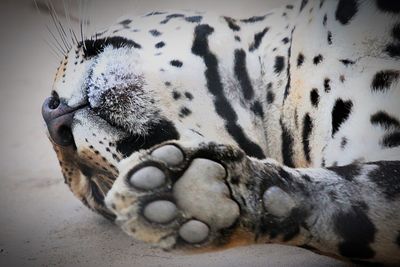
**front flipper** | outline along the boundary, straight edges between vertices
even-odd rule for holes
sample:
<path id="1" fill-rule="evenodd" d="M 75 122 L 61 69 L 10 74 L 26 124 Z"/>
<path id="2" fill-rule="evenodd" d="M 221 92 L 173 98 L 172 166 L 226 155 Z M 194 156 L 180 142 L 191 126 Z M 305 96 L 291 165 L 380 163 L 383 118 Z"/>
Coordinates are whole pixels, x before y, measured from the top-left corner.
<path id="1" fill-rule="evenodd" d="M 208 143 L 193 145 L 177 142 L 169 142 L 124 160 L 120 167 L 120 175 L 107 196 L 106 201 L 107 207 L 117 215 L 117 221 L 125 232 L 137 239 L 152 243 L 164 248 L 198 248 L 217 249 L 252 243 L 281 243 L 299 246 L 335 256 L 354 260 L 377 261 L 389 263 L 399 263 L 399 227 L 400 223 L 398 190 L 400 185 L 400 162 L 381 162 L 324 169 L 294 169 L 283 166 L 271 159 L 261 160 L 247 157 L 244 152 L 233 146 Z M 386 179 L 393 187 L 383 188 Z"/>

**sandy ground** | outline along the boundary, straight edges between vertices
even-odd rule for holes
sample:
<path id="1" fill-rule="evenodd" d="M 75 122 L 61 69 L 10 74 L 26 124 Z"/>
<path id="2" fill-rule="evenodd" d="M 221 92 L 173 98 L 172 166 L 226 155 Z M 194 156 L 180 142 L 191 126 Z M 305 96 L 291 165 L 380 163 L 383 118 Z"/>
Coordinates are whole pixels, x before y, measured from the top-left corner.
<path id="1" fill-rule="evenodd" d="M 59 60 L 51 54 L 49 49 L 43 41 L 45 25 L 34 9 L 32 0 L 11 1 L 0 0 L 0 150 L 0 266 L 246 266 L 349 266 L 340 262 L 299 249 L 274 245 L 264 245 L 233 249 L 223 252 L 190 256 L 174 253 L 164 253 L 145 244 L 134 241 L 123 233 L 115 226 L 87 209 L 76 199 L 64 184 L 54 152 L 45 136 L 40 111 L 42 101 L 49 95 L 53 75 Z M 94 22 L 90 26 L 101 28 L 128 11 L 139 14 L 153 10 L 189 8 L 203 10 L 212 10 L 235 16 L 246 16 L 289 1 L 238 1 L 133 1 L 93 1 L 89 13 Z"/>

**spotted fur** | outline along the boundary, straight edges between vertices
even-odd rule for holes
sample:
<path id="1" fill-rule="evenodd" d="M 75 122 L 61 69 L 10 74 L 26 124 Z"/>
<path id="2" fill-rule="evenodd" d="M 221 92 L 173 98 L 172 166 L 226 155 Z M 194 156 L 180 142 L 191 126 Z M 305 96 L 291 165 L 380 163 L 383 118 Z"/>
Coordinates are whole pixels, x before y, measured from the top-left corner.
<path id="1" fill-rule="evenodd" d="M 206 242 L 195 246 L 186 243 L 185 247 L 216 247 L 259 242 L 276 242 L 299 246 L 349 260 L 400 265 L 400 217 L 398 211 L 400 207 L 400 5 L 394 0 L 303 1 L 251 17 L 241 19 L 198 12 L 154 12 L 141 16 L 123 19 L 105 31 L 79 44 L 68 53 L 57 72 L 51 99 L 44 104 L 43 113 L 66 181 L 73 193 L 89 207 L 109 218 L 124 222 L 126 232 L 140 239 L 170 247 L 178 247 L 183 242 L 176 232 L 191 212 L 182 208 L 173 224 L 161 228 L 141 219 L 142 211 L 150 200 L 163 199 L 174 202 L 182 198 L 170 193 L 200 157 L 222 164 L 227 172 L 224 182 L 229 188 L 229 196 L 240 208 L 240 215 L 230 227 L 222 227 L 207 221 L 210 232 Z M 170 176 L 169 187 L 149 192 L 138 191 L 125 178 L 147 164 L 155 164 Z M 184 158 L 178 167 L 171 168 L 151 157 L 149 153 L 166 144 L 172 144 L 181 150 Z M 277 199 L 277 204 L 270 204 L 271 196 Z M 209 175 L 206 168 L 200 175 Z"/>

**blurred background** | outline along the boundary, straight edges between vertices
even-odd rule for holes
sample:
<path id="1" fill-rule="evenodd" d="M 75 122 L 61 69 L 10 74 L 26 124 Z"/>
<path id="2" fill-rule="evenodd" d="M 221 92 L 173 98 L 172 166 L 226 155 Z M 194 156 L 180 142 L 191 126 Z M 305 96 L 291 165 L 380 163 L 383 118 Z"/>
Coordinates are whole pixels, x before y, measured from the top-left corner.
<path id="1" fill-rule="evenodd" d="M 90 211 L 75 199 L 63 181 L 56 157 L 45 135 L 44 125 L 40 113 L 42 101 L 49 95 L 54 74 L 60 60 L 45 42 L 51 39 L 45 25 L 51 25 L 50 17 L 45 0 L 37 0 L 40 13 L 36 8 L 33 0 L 0 0 L 0 196 L 0 266 L 256 266 L 349 266 L 343 263 L 296 248 L 273 245 L 261 245 L 234 249 L 216 253 L 193 255 L 185 255 L 178 253 L 166 253 L 139 242 L 134 241 L 119 230 L 116 226 Z M 201 1 L 189 0 L 120 0 L 116 1 L 92 0 L 85 8 L 75 0 L 65 0 L 69 5 L 72 27 L 79 28 L 79 18 L 83 12 L 89 21 L 88 33 L 104 28 L 121 16 L 127 14 L 140 15 L 154 10 L 178 9 L 207 10 L 235 17 L 247 17 L 264 13 L 270 9 L 291 2 L 291 0 L 227 0 L 221 1 L 205 0 Z M 64 5 L 62 1 L 50 1 L 63 21 Z"/>

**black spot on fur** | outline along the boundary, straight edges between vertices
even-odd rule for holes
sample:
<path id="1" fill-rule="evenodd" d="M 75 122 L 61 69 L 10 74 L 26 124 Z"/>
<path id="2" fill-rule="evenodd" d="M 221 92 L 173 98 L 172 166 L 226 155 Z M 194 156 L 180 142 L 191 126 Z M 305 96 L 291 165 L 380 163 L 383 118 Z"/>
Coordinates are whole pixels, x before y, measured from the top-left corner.
<path id="1" fill-rule="evenodd" d="M 182 107 L 180 110 L 179 115 L 179 117 L 184 118 L 182 117 L 186 117 L 188 116 L 192 113 L 191 110 L 186 107 Z"/>
<path id="2" fill-rule="evenodd" d="M 289 38 L 287 37 L 286 37 L 282 39 L 282 43 L 287 44 L 289 42 Z"/>
<path id="3" fill-rule="evenodd" d="M 294 167 L 293 154 L 294 154 L 293 149 L 293 145 L 294 141 L 293 136 L 290 132 L 288 128 L 286 127 L 281 118 L 280 123 L 282 132 L 281 136 L 282 140 L 282 145 L 281 150 L 284 164 L 289 167 Z"/>
<path id="4" fill-rule="evenodd" d="M 275 73 L 280 74 L 284 68 L 285 64 L 285 58 L 282 56 L 276 56 L 275 58 L 274 71 Z"/>
<path id="5" fill-rule="evenodd" d="M 356 164 L 349 164 L 351 165 L 340 166 L 336 166 L 328 167 L 328 170 L 330 170 L 336 173 L 337 175 L 346 180 L 351 181 L 356 177 L 360 175 L 361 173 L 361 169 L 360 165 Z"/>
<path id="6" fill-rule="evenodd" d="M 400 131 L 396 131 L 391 133 L 385 134 L 381 141 L 381 144 L 383 147 L 390 148 L 396 147 L 400 146 Z"/>
<path id="7" fill-rule="evenodd" d="M 312 180 L 310 176 L 306 174 L 302 174 L 301 177 L 301 178 L 307 182 L 312 182 Z"/>
<path id="8" fill-rule="evenodd" d="M 181 61 L 177 60 L 174 60 L 170 61 L 170 64 L 175 67 L 179 67 L 178 68 L 182 67 L 183 63 Z"/>
<path id="9" fill-rule="evenodd" d="M 161 35 L 162 33 L 155 29 L 151 29 L 153 30 L 149 30 L 149 32 L 152 36 L 156 37 Z"/>
<path id="10" fill-rule="evenodd" d="M 84 48 L 84 57 L 87 58 L 93 57 L 103 52 L 105 47 L 107 46 L 111 46 L 114 48 L 120 48 L 125 47 L 141 49 L 141 45 L 137 43 L 132 40 L 121 37 L 115 36 L 116 37 L 111 37 L 92 40 L 88 39 L 84 41 L 84 46 L 81 42 L 79 45 Z"/>
<path id="11" fill-rule="evenodd" d="M 124 158 L 129 157 L 132 153 L 141 149 L 147 149 L 153 146 L 169 140 L 179 139 L 179 134 L 176 129 L 173 123 L 166 119 L 162 119 L 159 123 L 155 124 L 149 128 L 146 135 L 136 135 L 134 134 L 116 142 L 116 148 L 118 152 L 122 154 Z"/>
<path id="12" fill-rule="evenodd" d="M 376 3 L 379 9 L 384 12 L 395 13 L 400 13 L 400 2 L 396 0 L 377 0 Z"/>
<path id="13" fill-rule="evenodd" d="M 342 137 L 341 143 L 340 146 L 342 150 L 345 149 L 346 145 L 347 145 L 348 141 L 346 137 Z"/>
<path id="14" fill-rule="evenodd" d="M 330 92 L 331 89 L 330 84 L 330 80 L 329 78 L 325 78 L 324 81 L 324 88 L 325 92 L 328 92 L 326 93 Z"/>
<path id="15" fill-rule="evenodd" d="M 311 160 L 310 154 L 311 150 L 310 145 L 310 141 L 309 139 L 312 132 L 313 127 L 313 123 L 308 113 L 304 116 L 303 123 L 303 129 L 302 134 L 303 148 L 304 154 L 307 161 L 308 162 L 312 161 Z"/>
<path id="16" fill-rule="evenodd" d="M 354 205 L 348 212 L 340 211 L 333 217 L 334 221 L 334 231 L 344 240 L 339 245 L 339 251 L 342 256 L 350 258 L 368 259 L 373 257 L 375 253 L 368 244 L 373 242 L 375 237 L 376 229 L 374 225 L 368 217 L 362 207 Z"/>
<path id="17" fill-rule="evenodd" d="M 399 42 L 400 40 L 400 23 L 397 23 L 392 29 L 392 33 L 391 33 L 393 38 L 398 40 Z"/>
<path id="18" fill-rule="evenodd" d="M 150 16 L 159 15 L 165 14 L 167 12 L 162 12 L 154 11 L 156 12 L 151 12 L 145 15 L 146 17 Z"/>
<path id="19" fill-rule="evenodd" d="M 155 44 L 156 49 L 157 48 L 161 48 L 165 46 L 165 43 L 162 41 Z"/>
<path id="20" fill-rule="evenodd" d="M 164 24 L 168 23 L 171 19 L 176 18 L 180 18 L 185 16 L 182 14 L 170 14 L 169 16 L 168 14 L 164 20 L 160 22 L 160 24 Z"/>
<path id="21" fill-rule="evenodd" d="M 194 129 L 190 128 L 189 130 L 202 137 L 204 137 L 204 135 L 198 131 L 197 131 Z"/>
<path id="22" fill-rule="evenodd" d="M 250 45 L 249 50 L 251 52 L 252 52 L 257 49 L 258 49 L 260 45 L 263 38 L 268 31 L 270 29 L 267 27 L 262 30 L 264 31 L 259 32 L 254 35 L 254 40 L 252 44 Z"/>
<path id="23" fill-rule="evenodd" d="M 332 137 L 333 137 L 335 133 L 339 130 L 340 126 L 347 120 L 352 110 L 353 104 L 351 100 L 345 101 L 341 100 L 343 99 L 337 99 L 336 102 L 332 111 Z"/>
<path id="24" fill-rule="evenodd" d="M 273 103 L 275 98 L 275 94 L 271 91 L 268 91 L 267 94 L 267 102 L 268 104 L 272 104 Z"/>
<path id="25" fill-rule="evenodd" d="M 185 92 L 184 94 L 185 96 L 188 100 L 192 100 L 193 99 L 193 95 L 189 92 Z"/>
<path id="26" fill-rule="evenodd" d="M 200 23 L 202 19 L 202 16 L 189 16 L 191 17 L 186 17 L 185 20 L 192 23 Z"/>
<path id="27" fill-rule="evenodd" d="M 167 87 L 171 86 L 171 82 L 168 82 L 168 81 L 164 83 L 166 87 L 167 85 Z"/>
<path id="28" fill-rule="evenodd" d="M 308 0 L 302 0 L 300 7 L 299 13 L 300 12 L 301 12 L 307 4 L 308 2 Z"/>
<path id="29" fill-rule="evenodd" d="M 319 101 L 319 96 L 318 89 L 315 88 L 314 87 L 310 93 L 310 97 L 311 103 L 314 107 L 318 107 Z"/>
<path id="30" fill-rule="evenodd" d="M 239 36 L 236 36 L 234 37 L 236 41 L 240 42 L 241 40 Z"/>
<path id="31" fill-rule="evenodd" d="M 400 57 L 400 44 L 398 43 L 391 43 L 393 44 L 388 44 L 384 51 L 385 52 L 391 57 Z"/>
<path id="32" fill-rule="evenodd" d="M 330 46 L 332 43 L 332 35 L 331 31 L 328 31 L 327 36 L 327 41 Z"/>
<path id="33" fill-rule="evenodd" d="M 400 74 L 400 72 L 395 70 L 382 70 L 374 75 L 374 77 L 371 86 L 372 91 L 378 91 L 383 92 L 389 89 L 393 82 L 397 82 L 399 78 Z"/>
<path id="34" fill-rule="evenodd" d="M 264 113 L 261 103 L 259 101 L 255 101 L 250 108 L 253 113 L 257 116 L 262 118 L 264 117 Z"/>
<path id="35" fill-rule="evenodd" d="M 348 24 L 350 20 L 354 17 L 358 10 L 358 5 L 357 0 L 340 0 L 337 7 L 335 14 L 336 18 L 340 23 L 344 25 Z"/>
<path id="36" fill-rule="evenodd" d="M 389 56 L 394 57 L 400 57 L 400 42 L 399 44 L 400 38 L 400 23 L 397 23 L 392 29 L 391 34 L 393 38 L 397 41 L 396 43 L 388 44 L 386 48 L 385 47 L 385 52 L 389 54 Z"/>
<path id="37" fill-rule="evenodd" d="M 300 52 L 297 58 L 297 66 L 299 67 L 303 64 L 304 60 L 304 55 L 301 53 Z"/>
<path id="38" fill-rule="evenodd" d="M 252 99 L 254 95 L 254 91 L 250 80 L 246 66 L 247 66 L 246 61 L 246 55 L 245 51 L 241 49 L 237 49 L 234 53 L 234 72 L 236 77 L 240 84 L 243 95 L 246 100 L 248 100 Z"/>
<path id="39" fill-rule="evenodd" d="M 194 42 L 192 46 L 192 52 L 196 55 L 204 56 L 211 52 L 209 51 L 208 42 L 208 35 L 212 34 L 215 30 L 207 24 L 204 24 L 196 26 L 195 31 L 195 36 Z"/>
<path id="40" fill-rule="evenodd" d="M 395 118 L 389 115 L 385 112 L 383 111 L 379 111 L 371 116 L 370 121 L 373 125 L 378 125 L 387 130 L 391 128 L 400 128 L 400 121 Z"/>
<path id="41" fill-rule="evenodd" d="M 369 173 L 368 176 L 372 182 L 374 182 L 385 195 L 389 200 L 393 200 L 400 195 L 400 161 L 382 161 L 378 162 L 374 162 L 369 164 L 378 165 L 377 169 Z"/>
<path id="42" fill-rule="evenodd" d="M 349 59 L 340 59 L 339 61 L 347 67 L 349 65 L 351 65 L 356 64 L 354 63 L 356 62 Z"/>
<path id="43" fill-rule="evenodd" d="M 307 217 L 308 213 L 304 210 L 298 208 L 294 208 L 287 217 L 283 220 L 279 220 L 273 219 L 267 215 L 263 215 L 261 218 L 261 222 L 256 231 L 257 232 L 262 235 L 269 235 L 270 238 L 276 238 L 278 235 L 283 237 L 282 238 L 284 242 L 289 241 L 295 237 L 300 233 L 300 228 L 304 223 L 304 222 Z"/>
<path id="44" fill-rule="evenodd" d="M 327 14 L 325 14 L 323 18 L 323 26 L 326 26 L 327 22 Z"/>
<path id="45" fill-rule="evenodd" d="M 292 41 L 293 33 L 295 29 L 295 27 L 293 27 L 291 31 L 290 40 L 290 44 L 288 50 L 287 66 L 286 69 L 287 80 L 284 93 L 284 102 L 289 94 L 291 86 L 291 74 L 290 69 L 291 65 L 290 65 L 292 49 Z M 275 65 L 276 67 L 276 64 Z"/>
<path id="46" fill-rule="evenodd" d="M 206 66 L 205 75 L 207 82 L 207 87 L 212 95 L 214 96 L 214 103 L 217 114 L 225 120 L 225 128 L 237 143 L 241 149 L 245 151 L 247 155 L 256 157 L 257 158 L 266 158 L 260 146 L 248 139 L 242 128 L 237 123 L 238 118 L 236 113 L 224 94 L 224 91 L 218 69 L 218 61 L 215 55 L 209 50 L 208 41 L 208 36 L 214 32 L 213 28 L 206 24 L 196 26 L 194 34 L 194 40 L 192 46 L 192 53 L 202 58 Z"/>
<path id="47" fill-rule="evenodd" d="M 313 62 L 316 66 L 317 65 L 322 62 L 323 58 L 324 57 L 320 54 L 316 56 L 313 58 Z"/>
<path id="48" fill-rule="evenodd" d="M 174 90 L 173 92 L 172 90 L 172 95 L 175 100 L 177 100 L 181 98 L 181 93 L 178 92 Z"/>
<path id="49" fill-rule="evenodd" d="M 126 25 L 130 24 L 132 21 L 133 20 L 127 19 L 124 20 L 118 23 L 125 26 Z"/>
<path id="50" fill-rule="evenodd" d="M 240 21 L 244 23 L 251 23 L 263 21 L 265 19 L 266 15 L 262 16 L 255 16 L 245 19 L 241 19 Z"/>
<path id="51" fill-rule="evenodd" d="M 239 31 L 240 29 L 240 25 L 239 27 L 236 23 L 236 20 L 232 18 L 228 17 L 224 17 L 225 21 L 228 23 L 228 27 L 233 31 Z"/>

